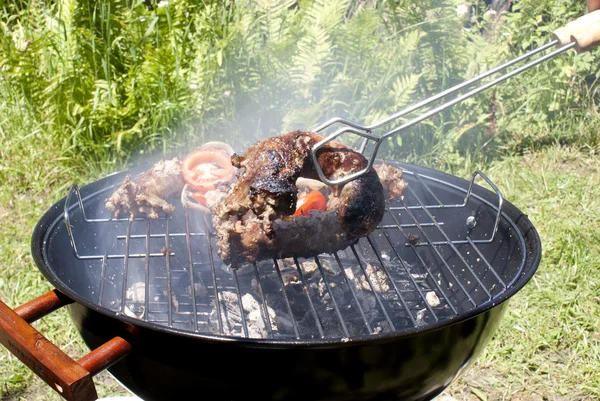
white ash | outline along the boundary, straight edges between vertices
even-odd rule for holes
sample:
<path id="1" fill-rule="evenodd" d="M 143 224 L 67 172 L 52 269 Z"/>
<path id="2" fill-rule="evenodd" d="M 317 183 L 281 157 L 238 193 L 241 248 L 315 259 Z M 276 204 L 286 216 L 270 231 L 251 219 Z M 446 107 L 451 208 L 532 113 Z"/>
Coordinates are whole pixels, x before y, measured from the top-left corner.
<path id="1" fill-rule="evenodd" d="M 262 311 L 261 305 L 251 294 L 247 293 L 242 296 L 242 303 L 244 311 L 250 314 L 257 312 L 261 313 Z M 274 321 L 276 317 L 275 311 L 267 305 L 267 310 L 273 331 L 277 331 L 277 327 Z M 262 320 L 262 314 L 259 315 L 261 321 L 264 323 Z"/>
<path id="2" fill-rule="evenodd" d="M 327 291 L 327 286 L 323 278 L 320 278 L 318 282 L 319 283 L 311 283 L 310 286 L 314 288 L 318 291 L 319 296 L 323 298 L 324 301 L 328 301 L 330 299 L 330 295 L 328 289 Z M 330 282 L 329 287 L 331 289 L 335 288 L 336 284 L 335 283 L 331 283 Z"/>
<path id="3" fill-rule="evenodd" d="M 318 264 L 314 260 L 310 260 L 298 261 L 298 265 L 293 258 L 286 258 L 281 260 L 280 261 L 280 269 L 282 273 L 287 269 L 292 274 L 298 275 L 298 266 L 304 275 L 310 276 L 314 273 L 318 272 Z M 332 267 L 330 262 L 326 260 L 322 259 L 321 261 L 321 265 L 326 272 L 334 274 L 336 273 Z"/>
<path id="4" fill-rule="evenodd" d="M 282 279 L 284 283 L 284 285 L 288 286 L 289 285 L 299 285 L 303 284 L 297 271 L 293 270 L 284 270 L 286 271 L 281 271 Z"/>
<path id="5" fill-rule="evenodd" d="M 223 263 L 222 262 L 219 266 L 219 269 L 226 273 L 230 275 L 232 274 L 232 270 L 230 266 Z"/>
<path id="6" fill-rule="evenodd" d="M 355 283 L 357 289 L 361 289 L 363 286 L 360 279 L 354 276 L 354 273 L 351 267 L 349 267 L 344 269 L 345 273 L 347 277 L 350 281 Z M 364 276 L 361 275 L 361 280 L 362 278 L 365 282 Z M 370 290 L 370 286 L 369 289 L 365 288 L 366 290 Z M 367 286 L 368 288 L 368 284 L 367 282 Z"/>
<path id="7" fill-rule="evenodd" d="M 425 308 L 418 311 L 416 317 L 416 323 L 417 325 L 421 325 L 425 324 L 424 318 L 427 310 Z"/>
<path id="8" fill-rule="evenodd" d="M 324 273 L 330 274 L 334 276 L 339 274 L 338 264 L 335 259 L 324 257 L 319 258 L 319 262 Z M 315 260 L 305 260 L 298 263 L 303 273 L 304 274 L 309 276 L 314 273 L 318 273 L 319 269 L 319 266 Z"/>
<path id="9" fill-rule="evenodd" d="M 145 314 L 145 307 L 143 306 L 136 307 L 132 305 L 131 304 L 131 309 L 128 305 L 124 305 L 124 314 L 129 317 L 137 318 L 138 319 L 143 319 L 143 318 Z M 132 309 L 136 310 L 136 312 L 135 313 Z"/>
<path id="10" fill-rule="evenodd" d="M 318 271 L 318 266 L 316 262 L 312 261 L 304 261 L 306 262 L 302 263 L 302 269 L 304 273 L 305 274 L 309 274 L 315 272 L 317 269 Z"/>
<path id="11" fill-rule="evenodd" d="M 126 294 L 126 299 L 134 303 L 144 303 L 145 299 L 145 282 L 136 282 L 127 289 Z"/>
<path id="12" fill-rule="evenodd" d="M 179 312 L 179 303 L 174 293 L 171 297 L 172 301 L 172 305 L 174 306 L 175 310 L 175 312 Z"/>
<path id="13" fill-rule="evenodd" d="M 296 267 L 295 260 L 292 258 L 283 258 L 285 259 L 281 259 L 278 261 L 280 268 L 284 268 L 295 269 Z"/>
<path id="14" fill-rule="evenodd" d="M 244 335 L 242 324 L 242 320 L 238 297 L 236 293 L 226 291 L 219 293 L 221 316 L 224 335 Z M 263 314 L 263 309 L 261 305 L 251 294 L 247 293 L 242 296 L 242 302 L 249 338 L 267 338 L 269 333 Z M 272 331 L 278 333 L 278 327 L 276 323 L 276 314 L 273 309 L 267 306 Z M 211 327 L 214 331 L 218 331 L 218 320 L 216 306 L 211 313 L 210 318 Z"/>
<path id="15" fill-rule="evenodd" d="M 391 257 L 385 252 L 381 252 L 381 255 L 380 255 L 382 259 L 383 260 L 387 262 L 391 261 Z"/>
<path id="16" fill-rule="evenodd" d="M 440 305 L 440 301 L 438 296 L 437 295 L 434 291 L 431 291 L 426 294 L 426 300 L 428 304 L 432 307 L 434 307 Z"/>
<path id="17" fill-rule="evenodd" d="M 320 258 L 320 262 L 321 266 L 325 272 L 331 274 L 335 276 L 335 275 L 339 274 L 339 271 L 337 263 L 334 258 L 333 260 L 324 258 Z M 318 268 L 318 266 L 315 267 Z"/>
<path id="18" fill-rule="evenodd" d="M 356 290 L 352 292 L 348 290 L 346 282 L 342 281 L 342 287 L 343 291 L 334 294 L 339 308 L 350 308 L 354 309 L 356 306 L 355 302 L 358 302 L 361 310 L 367 320 L 372 323 L 376 319 L 381 318 L 376 298 L 364 275 L 355 276 L 350 269 L 345 269 L 349 284 L 354 286 Z M 325 305 L 328 311 L 333 307 L 331 294 L 327 287 L 325 280 L 321 276 L 315 281 L 310 283 L 311 290 Z M 337 320 L 336 316 L 331 323 L 327 319 L 323 319 L 322 324 L 327 328 L 335 327 Z M 334 292 L 339 284 L 331 280 L 326 281 L 330 290 Z M 375 271 L 371 266 L 370 272 L 374 281 L 377 280 Z M 374 283 L 375 290 L 382 290 L 382 288 Z M 349 327 L 349 331 L 353 332 L 357 327 Z M 358 317 L 358 309 L 355 309 L 357 319 Z M 362 282 L 358 278 L 362 277 Z M 374 326 L 381 324 L 377 323 Z"/>
<path id="19" fill-rule="evenodd" d="M 126 294 L 126 304 L 123 311 L 126 316 L 142 319 L 145 314 L 145 282 L 135 282 L 127 289 Z"/>
<path id="20" fill-rule="evenodd" d="M 369 283 L 364 274 L 360 274 L 360 279 L 355 276 L 351 267 L 345 269 L 346 274 L 349 280 L 354 281 L 356 284 L 358 289 L 362 288 L 367 291 L 372 291 L 374 290 L 379 293 L 383 293 L 388 292 L 390 288 L 388 283 L 388 279 L 386 273 L 382 271 L 378 270 L 373 266 L 371 264 L 367 264 L 365 271 L 369 279 L 373 285 L 373 290 Z"/>
<path id="21" fill-rule="evenodd" d="M 303 283 L 298 276 L 297 276 L 290 275 L 285 278 L 285 285 L 303 285 Z"/>
<path id="22" fill-rule="evenodd" d="M 236 269 L 236 273 L 241 276 L 249 274 L 254 274 L 254 268 L 255 270 L 254 264 L 245 264 L 241 266 Z M 220 263 L 220 269 L 224 272 L 231 276 L 232 274 L 233 276 L 233 270 L 231 266 L 232 265 L 227 265 L 222 263 L 221 265 Z"/>
<path id="23" fill-rule="evenodd" d="M 239 305 L 237 303 L 238 299 L 236 294 L 231 292 L 221 292 L 219 295 L 219 301 L 221 316 L 221 321 L 224 334 L 231 335 L 242 335 L 241 322 L 242 322 Z M 217 313 L 217 308 L 213 304 L 213 309 L 209 317 L 209 320 L 211 328 L 214 332 L 218 332 L 219 328 L 219 323 Z"/>

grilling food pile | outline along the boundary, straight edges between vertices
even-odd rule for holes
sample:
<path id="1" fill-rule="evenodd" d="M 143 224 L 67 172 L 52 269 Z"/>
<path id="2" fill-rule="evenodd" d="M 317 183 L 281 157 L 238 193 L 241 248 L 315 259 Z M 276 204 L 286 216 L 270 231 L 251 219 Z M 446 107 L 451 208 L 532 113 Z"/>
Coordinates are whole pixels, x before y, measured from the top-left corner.
<path id="1" fill-rule="evenodd" d="M 406 186 L 401 170 L 383 163 L 375 165 L 373 169 L 346 184 L 330 187 L 318 180 L 310 150 L 324 138 L 316 133 L 296 131 L 262 140 L 250 147 L 244 155 L 236 155 L 228 145 L 218 142 L 207 143 L 182 159 L 162 160 L 134 179 L 128 175 L 122 184 L 105 203 L 106 208 L 115 212 L 115 219 L 123 212 L 130 212 L 130 219 L 137 217 L 158 218 L 160 212 L 171 214 L 176 208 L 166 200 L 180 195 L 183 205 L 212 214 L 212 222 L 218 237 L 218 253 L 225 263 L 236 269 L 244 263 L 272 258 L 307 257 L 343 249 L 372 232 L 380 222 L 385 210 L 385 202 L 399 198 Z M 366 168 L 367 161 L 363 155 L 340 143 L 330 142 L 318 150 L 317 159 L 328 179 L 337 179 Z"/>

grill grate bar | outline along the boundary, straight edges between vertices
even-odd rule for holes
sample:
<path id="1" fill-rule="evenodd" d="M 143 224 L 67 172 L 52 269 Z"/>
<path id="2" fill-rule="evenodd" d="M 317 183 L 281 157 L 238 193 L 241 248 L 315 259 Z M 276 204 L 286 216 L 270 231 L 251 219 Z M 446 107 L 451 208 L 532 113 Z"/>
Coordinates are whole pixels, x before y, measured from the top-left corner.
<path id="1" fill-rule="evenodd" d="M 128 264 L 129 258 L 129 253 L 130 241 L 129 237 L 131 230 L 131 226 L 132 222 L 128 220 L 127 229 L 127 236 L 125 244 L 124 266 L 123 277 L 122 292 L 121 307 L 120 312 L 125 313 L 126 300 L 127 282 L 129 263 Z"/>
<path id="2" fill-rule="evenodd" d="M 105 254 L 103 255 L 95 255 L 79 256 L 78 259 L 83 260 L 99 260 L 104 258 L 109 259 L 123 259 L 127 256 L 124 254 Z M 127 257 L 131 259 L 140 259 L 148 257 L 153 258 L 159 257 L 163 257 L 166 255 L 162 253 L 149 253 L 151 254 L 143 253 L 137 253 L 133 254 L 128 254 Z"/>
<path id="3" fill-rule="evenodd" d="M 221 313 L 221 303 L 219 297 L 218 285 L 217 280 L 214 260 L 213 259 L 213 254 L 211 241 L 211 237 L 207 235 L 207 244 L 209 257 L 212 276 L 213 282 L 213 287 L 215 299 L 215 305 L 217 314 L 217 318 L 219 331 L 221 335 L 224 333 L 223 324 Z M 206 231 L 209 234 L 209 224 L 206 215 L 204 215 L 204 220 Z"/>
<path id="4" fill-rule="evenodd" d="M 369 333 L 373 333 L 373 330 L 368 320 L 365 315 L 364 311 L 358 298 L 356 292 L 354 288 L 354 284 L 350 281 L 341 262 L 337 253 L 337 252 L 333 254 L 336 260 L 344 278 L 346 283 L 351 291 L 353 298 L 358 308 L 360 314 L 364 322 Z"/>
<path id="5" fill-rule="evenodd" d="M 150 251 L 149 253 L 150 247 L 150 221 L 148 221 L 146 227 L 146 250 L 145 267 L 145 289 L 144 287 L 145 296 L 144 298 L 145 308 L 144 312 L 147 316 L 149 312 L 149 303 L 150 281 L 150 261 L 149 257 Z"/>
<path id="6" fill-rule="evenodd" d="M 471 267 L 450 239 L 446 232 L 437 223 L 435 219 L 427 209 L 423 209 L 428 216 L 433 222 L 446 241 L 446 243 L 456 254 L 467 269 L 475 279 L 484 291 L 490 300 L 492 298 L 491 294 L 485 285 L 481 281 L 480 279 L 475 273 Z M 419 203 L 422 204 L 420 198 L 413 191 L 413 194 Z M 423 182 L 423 186 L 431 192 L 428 185 Z M 420 181 L 420 177 L 417 173 L 416 175 Z M 472 301 L 475 306 L 477 304 L 473 301 Z"/>
<path id="7" fill-rule="evenodd" d="M 419 182 L 433 198 L 434 198 L 438 205 L 442 206 L 446 206 L 444 204 L 430 188 L 422 179 L 420 174 L 416 173 L 414 175 L 415 177 Z M 467 201 L 466 197 L 464 203 L 462 206 L 466 205 Z M 420 202 L 419 202 L 419 203 L 423 204 Z"/>
<path id="8" fill-rule="evenodd" d="M 258 290 L 261 300 L 262 311 L 264 316 L 266 327 L 267 325 L 268 336 L 272 338 L 273 336 L 273 329 L 271 323 L 266 297 L 265 298 L 260 278 L 257 264 L 253 262 L 255 277 L 257 282 L 257 286 Z"/>
<path id="9" fill-rule="evenodd" d="M 248 333 L 248 328 L 246 318 L 244 311 L 243 303 L 241 293 L 239 286 L 239 280 L 236 269 L 232 269 L 232 276 L 233 274 L 235 284 L 236 292 L 240 309 L 240 315 L 242 323 L 243 332 L 245 337 L 248 338 L 249 334 Z"/>
<path id="10" fill-rule="evenodd" d="M 378 228 L 382 229 L 389 228 L 396 228 L 396 225 L 391 225 L 387 224 L 385 225 L 381 225 L 376 228 Z M 401 224 L 402 227 L 407 228 L 417 228 L 416 224 Z M 421 226 L 424 227 L 432 227 L 435 225 L 432 223 L 422 223 Z M 403 207 L 390 207 L 389 210 L 405 210 L 405 208 Z M 444 225 L 444 223 L 440 221 L 439 225 Z"/>
<path id="11" fill-rule="evenodd" d="M 426 307 L 435 319 L 436 323 L 439 319 L 437 315 L 427 301 L 425 295 L 423 294 L 421 289 L 408 269 L 404 260 L 398 253 L 391 240 L 388 233 L 384 230 L 384 236 L 390 245 L 394 253 L 400 262 L 407 276 L 412 284 L 419 294 L 420 298 L 423 300 Z M 409 310 L 409 315 L 413 324 L 416 325 L 416 321 L 413 316 Z M 390 279 L 393 283 L 396 288 L 395 281 L 390 275 Z M 400 228 L 402 234 L 406 236 L 403 230 Z M 452 306 L 448 300 L 446 299 L 447 303 Z M 431 279 L 435 284 L 435 280 Z M 401 301 L 405 304 L 404 300 Z M 441 288 L 437 288 L 441 291 Z M 429 272 L 427 273 L 431 276 Z M 446 298 L 445 293 L 444 296 Z"/>
<path id="12" fill-rule="evenodd" d="M 323 268 L 321 263 L 318 257 L 315 257 L 315 261 L 320 272 L 325 286 L 329 295 L 341 325 L 344 333 L 345 337 L 349 337 L 350 335 L 344 319 L 339 308 L 339 307 L 328 282 Z"/>
<path id="13" fill-rule="evenodd" d="M 416 178 L 419 182 L 438 202 L 438 204 L 430 205 L 424 205 L 421 201 L 419 205 L 405 205 L 402 207 L 390 207 L 390 210 L 413 209 L 425 210 L 430 209 L 441 209 L 464 208 L 468 204 L 471 199 L 476 178 L 479 176 L 493 189 L 498 198 L 498 203 L 496 209 L 496 215 L 495 222 L 490 235 L 489 239 L 470 239 L 474 243 L 492 243 L 498 229 L 501 215 L 503 201 L 503 197 L 500 191 L 494 183 L 482 172 L 477 170 L 472 174 L 466 194 L 462 204 L 443 204 L 427 184 L 423 180 L 423 176 L 416 172 L 410 172 L 403 170 L 405 173 L 410 174 Z M 420 242 L 413 245 L 417 246 L 446 245 L 447 241 L 435 241 L 431 242 Z M 465 244 L 470 243 L 468 239 L 458 240 L 450 240 L 454 244 Z M 436 225 L 431 223 L 421 223 L 421 227 L 426 227 Z M 445 223 L 436 221 L 440 226 Z M 408 227 L 405 223 L 402 227 Z M 424 178 L 430 178 L 426 176 Z"/>
<path id="14" fill-rule="evenodd" d="M 448 271 L 457 283 L 474 307 L 477 305 L 471 295 L 457 277 L 445 260 L 436 246 L 432 244 L 432 242 L 422 228 L 412 212 L 407 209 L 407 212 L 411 218 L 417 225 L 420 231 L 428 243 L 430 243 L 431 247 L 442 262 Z M 419 203 L 423 205 L 420 200 L 413 191 L 411 191 Z M 431 214 L 427 212 L 429 217 L 435 220 Z M 405 200 L 401 200 L 403 204 Z M 427 209 L 423 206 L 423 210 Z M 406 188 L 409 190 L 411 188 Z"/>
<path id="15" fill-rule="evenodd" d="M 170 260 L 169 231 L 169 219 L 165 219 L 165 229 L 166 233 L 165 238 L 165 246 L 167 250 L 165 254 L 165 263 L 167 271 L 167 285 L 168 319 L 168 324 L 171 328 L 173 324 L 172 311 L 173 297 L 172 286 L 172 282 Z"/>
<path id="16" fill-rule="evenodd" d="M 184 206 L 185 226 L 186 250 L 187 248 L 189 271 L 191 287 L 192 304 L 193 312 L 193 325 L 194 331 L 198 331 L 197 305 L 196 304 L 196 292 L 194 276 L 194 270 L 192 257 L 191 250 L 191 238 L 189 224 L 189 211 L 187 206 Z M 200 284 L 204 289 L 204 284 L 200 277 Z M 149 242 L 146 247 L 149 248 Z"/>
<path id="17" fill-rule="evenodd" d="M 441 202 L 437 205 L 429 205 L 423 206 L 423 202 L 419 201 L 420 205 L 412 206 L 407 206 L 407 209 L 418 209 L 426 211 L 429 215 L 428 209 L 464 208 L 468 204 L 472 194 L 473 186 L 478 175 L 482 177 L 491 187 L 495 192 L 498 197 L 498 202 L 496 216 L 494 226 L 491 235 L 489 239 L 480 239 L 448 240 L 444 241 L 422 242 L 413 244 L 417 246 L 446 245 L 449 241 L 455 244 L 468 244 L 469 242 L 478 243 L 489 243 L 493 242 L 495 236 L 499 225 L 503 201 L 503 197 L 501 193 L 494 183 L 484 174 L 478 170 L 473 173 L 470 181 L 466 196 L 462 204 L 452 205 L 442 204 Z M 415 172 L 413 175 L 429 193 L 435 196 L 428 185 L 423 180 L 421 175 Z M 443 223 L 434 219 L 433 225 L 437 226 Z M 420 226 L 425 227 L 423 223 Z M 443 229 L 439 231 L 443 233 Z"/>
<path id="18" fill-rule="evenodd" d="M 302 284 L 302 289 L 306 296 L 310 306 L 311 311 L 315 320 L 315 323 L 319 332 L 320 338 L 324 338 L 324 333 L 323 328 L 321 322 L 314 305 L 307 285 L 303 274 L 298 261 L 296 257 L 294 257 L 294 262 L 299 275 L 300 280 Z"/>
<path id="19" fill-rule="evenodd" d="M 402 297 L 402 292 L 398 287 L 396 281 L 392 277 L 388 269 L 383 261 L 380 256 L 380 253 L 375 244 L 369 236 L 367 239 L 372 249 L 373 249 L 380 264 L 390 279 L 395 291 L 397 294 L 401 303 L 409 317 L 413 326 L 418 325 L 412 314 L 403 296 Z"/>
<path id="20" fill-rule="evenodd" d="M 169 233 L 170 238 L 171 237 L 177 237 L 198 236 L 205 236 L 208 234 L 204 233 L 200 232 L 201 233 Z M 160 233 L 156 233 L 149 236 L 152 238 L 164 238 L 166 234 Z M 135 239 L 145 238 L 147 236 L 144 234 L 134 234 L 136 235 L 131 235 L 130 238 Z M 119 240 L 123 240 L 127 237 L 123 235 L 118 235 L 116 238 Z M 169 219 L 164 219 L 167 220 Z"/>
<path id="21" fill-rule="evenodd" d="M 100 278 L 99 299 L 98 303 L 101 307 L 103 304 L 103 299 L 105 286 L 106 278 L 107 257 L 106 253 L 102 260 L 101 274 Z"/>
<path id="22" fill-rule="evenodd" d="M 466 267 L 467 269 L 475 279 L 480 286 L 484 291 L 491 301 L 492 296 L 487 288 L 480 279 L 475 273 L 469 263 L 465 260 L 463 256 L 453 243 L 450 241 L 445 232 L 442 231 L 442 233 L 447 240 L 448 244 L 451 248 L 457 255 L 461 261 Z"/>
<path id="23" fill-rule="evenodd" d="M 292 310 L 290 302 L 285 289 L 285 284 L 278 264 L 276 259 L 274 259 L 274 267 L 279 279 L 281 285 L 281 289 L 288 311 L 292 324 L 294 331 L 295 337 L 300 340 L 300 336 L 297 323 Z"/>
<path id="24" fill-rule="evenodd" d="M 362 262 L 359 257 L 354 245 L 352 245 L 351 249 L 355 257 L 358 262 L 358 264 L 368 283 L 387 321 L 390 326 L 391 330 L 395 331 L 395 327 L 388 313 L 387 309 L 384 305 L 382 300 L 378 292 L 372 282 Z M 387 270 L 384 265 L 384 269 L 390 281 L 395 285 L 394 281 Z M 397 292 L 401 299 L 403 298 L 397 290 Z"/>
<path id="25" fill-rule="evenodd" d="M 412 249 L 414 253 L 419 260 L 421 265 L 426 271 L 431 280 L 434 284 L 436 288 L 440 291 L 446 302 L 452 310 L 454 314 L 458 315 L 458 312 L 450 300 L 451 299 L 441 287 L 439 283 L 435 279 L 428 266 L 425 262 L 421 256 L 417 251 L 415 246 L 409 242 L 408 244 Z M 404 262 L 400 257 L 395 247 L 392 247 L 395 253 L 401 261 L 407 272 L 409 276 L 412 280 L 412 277 L 406 266 L 404 266 Z M 408 235 L 399 224 L 397 226 L 398 230 L 402 233 L 404 237 L 408 240 Z M 413 282 L 417 288 L 420 295 L 425 301 L 428 306 L 428 304 L 425 297 L 422 293 L 415 281 L 413 279 Z M 394 221 L 398 223 L 397 217 L 392 214 L 391 215 Z M 392 242 L 388 237 L 388 241 Z"/>
<path id="26" fill-rule="evenodd" d="M 489 271 L 493 272 L 492 273 L 496 278 L 502 285 L 505 288 L 507 288 L 507 284 L 504 281 L 489 262 L 482 253 L 478 247 L 470 238 L 471 237 L 466 237 L 469 242 L 469 243 L 477 253 L 487 266 Z"/>

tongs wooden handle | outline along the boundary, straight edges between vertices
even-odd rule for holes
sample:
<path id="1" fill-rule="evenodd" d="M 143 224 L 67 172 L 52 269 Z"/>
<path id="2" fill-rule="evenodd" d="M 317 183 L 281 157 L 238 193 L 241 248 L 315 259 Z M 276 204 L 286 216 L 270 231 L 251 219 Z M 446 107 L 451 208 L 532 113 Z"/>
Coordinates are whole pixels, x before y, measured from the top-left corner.
<path id="1" fill-rule="evenodd" d="M 320 179 L 328 185 L 337 185 L 344 184 L 366 173 L 371 169 L 380 145 L 387 137 L 401 132 L 464 100 L 500 83 L 526 70 L 573 48 L 580 52 L 589 50 L 600 44 L 600 9 L 583 16 L 554 31 L 551 42 L 442 92 L 392 115 L 380 121 L 370 125 L 363 125 L 339 117 L 331 119 L 315 128 L 314 132 L 320 132 L 335 124 L 341 124 L 345 126 L 332 133 L 313 146 L 312 151 L 313 163 Z M 319 149 L 329 142 L 346 133 L 357 135 L 363 138 L 360 152 L 364 153 L 370 140 L 374 143 L 367 160 L 367 166 L 361 170 L 340 178 L 332 179 L 326 176 L 318 162 L 317 154 Z M 560 47 L 536 59 L 472 90 L 424 113 L 407 122 L 380 135 L 373 134 L 374 130 L 395 120 L 400 117 L 422 108 L 444 97 L 528 58 L 556 46 Z"/>
<path id="2" fill-rule="evenodd" d="M 587 51 L 599 45 L 600 43 L 600 10 L 598 10 L 581 17 L 554 31 L 552 35 L 553 39 L 558 41 L 560 47 L 575 43 L 575 48 L 578 53 Z"/>

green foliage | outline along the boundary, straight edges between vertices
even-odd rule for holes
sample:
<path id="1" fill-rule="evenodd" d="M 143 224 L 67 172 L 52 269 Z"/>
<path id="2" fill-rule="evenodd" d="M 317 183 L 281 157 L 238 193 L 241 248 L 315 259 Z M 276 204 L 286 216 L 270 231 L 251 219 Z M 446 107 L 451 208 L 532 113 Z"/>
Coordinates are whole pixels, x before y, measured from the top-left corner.
<path id="1" fill-rule="evenodd" d="M 64 156 L 63 165 L 81 169 L 112 169 L 142 154 L 180 153 L 203 141 L 222 138 L 235 144 L 240 150 L 260 138 L 296 129 L 310 129 L 335 115 L 368 125 L 548 41 L 552 30 L 584 12 L 582 1 L 516 1 L 511 12 L 498 19 L 472 0 L 476 13 L 467 24 L 456 13 L 460 0 L 416 1 L 403 0 L 366 2 L 354 0 L 268 1 L 226 1 L 176 0 L 164 1 L 66 0 L 50 3 L 33 0 L 27 3 L 9 3 L 0 10 L 0 68 L 2 72 L 1 90 L 7 103 L 20 104 L 19 118 L 51 134 Z M 576 55 L 569 53 L 441 113 L 385 142 L 380 155 L 452 169 L 472 160 L 484 162 L 506 150 L 519 152 L 556 141 L 579 142 L 573 131 L 594 108 L 598 52 Z M 381 134 L 416 115 L 412 114 L 377 130 Z M 597 136 L 589 129 L 585 140 L 597 144 Z M 355 146 L 358 138 L 342 138 Z"/>
<path id="2" fill-rule="evenodd" d="M 596 106 L 598 99 L 596 93 L 598 73 L 598 50 L 592 52 L 577 54 L 571 51 L 538 66 L 533 71 L 522 74 L 514 78 L 507 84 L 499 87 L 496 98 L 499 105 L 498 122 L 498 136 L 504 147 L 511 151 L 521 152 L 554 143 L 572 143 L 597 146 L 599 137 L 592 116 L 597 115 Z M 509 39 L 498 43 L 511 58 L 530 48 L 537 47 L 548 42 L 552 31 L 583 14 L 585 10 L 585 2 L 544 2 L 527 0 L 515 3 L 514 12 L 505 16 L 506 24 L 502 27 L 504 36 Z"/>

